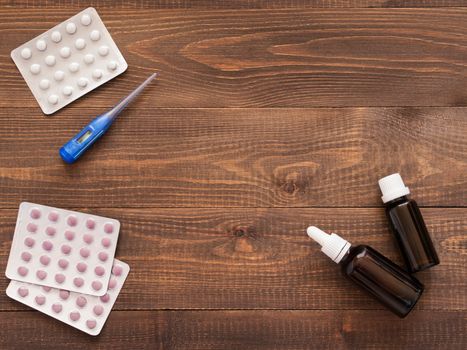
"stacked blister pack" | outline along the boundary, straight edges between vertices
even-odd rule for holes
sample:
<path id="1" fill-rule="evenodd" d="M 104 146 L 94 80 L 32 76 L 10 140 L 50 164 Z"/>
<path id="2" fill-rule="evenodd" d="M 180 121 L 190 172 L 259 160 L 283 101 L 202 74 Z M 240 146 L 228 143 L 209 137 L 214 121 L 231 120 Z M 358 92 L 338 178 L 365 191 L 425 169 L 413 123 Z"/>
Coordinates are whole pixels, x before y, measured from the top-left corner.
<path id="1" fill-rule="evenodd" d="M 127 264 L 114 258 L 120 227 L 119 221 L 113 219 L 25 202 L 20 205 L 14 236 L 5 275 L 12 280 L 9 285 L 6 292 L 8 296 L 39 311 L 92 335 L 99 334 L 112 308 L 130 270 Z"/>

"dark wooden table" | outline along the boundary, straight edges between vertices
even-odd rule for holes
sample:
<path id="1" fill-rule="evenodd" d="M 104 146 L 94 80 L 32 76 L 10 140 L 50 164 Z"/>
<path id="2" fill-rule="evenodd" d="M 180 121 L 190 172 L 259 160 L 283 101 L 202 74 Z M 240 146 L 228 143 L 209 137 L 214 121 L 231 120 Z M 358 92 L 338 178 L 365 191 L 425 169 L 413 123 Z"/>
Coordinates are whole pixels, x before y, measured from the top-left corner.
<path id="1" fill-rule="evenodd" d="M 393 1 L 371 0 L 273 0 L 69 1 L 0 1 L 0 271 L 5 269 L 20 201 L 27 201 L 114 217 L 122 222 L 117 257 L 130 264 L 132 271 L 100 337 L 91 337 L 9 299 L 4 293 L 9 280 L 0 278 L 0 349 L 9 349 L 225 349 L 465 349 L 467 345 L 467 235 L 467 2 L 459 0 Z M 423 297 L 409 317 L 401 321 L 344 279 L 336 267 L 304 233 L 310 223 L 340 234 L 355 244 L 368 243 L 399 263 L 401 259 L 385 217 L 376 180 L 399 170 L 421 207 L 443 263 L 417 275 L 427 288 Z M 91 4 L 95 6 L 129 64 L 127 72 L 50 117 L 44 116 L 9 56 L 11 50 Z M 93 117 L 109 107 L 155 70 L 161 78 L 132 105 L 104 138 L 74 166 L 65 165 L 58 156 L 58 148 Z"/>

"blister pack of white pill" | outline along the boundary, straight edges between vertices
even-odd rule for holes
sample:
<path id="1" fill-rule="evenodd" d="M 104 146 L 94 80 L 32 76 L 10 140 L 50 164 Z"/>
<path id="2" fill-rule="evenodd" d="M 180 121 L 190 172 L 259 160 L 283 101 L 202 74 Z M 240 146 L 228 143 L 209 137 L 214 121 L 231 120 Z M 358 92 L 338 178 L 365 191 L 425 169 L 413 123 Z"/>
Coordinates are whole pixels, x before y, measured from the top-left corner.
<path id="1" fill-rule="evenodd" d="M 106 292 L 118 239 L 120 227 L 120 222 L 114 219 L 26 202 L 22 202 L 19 209 L 14 235 L 5 275 L 12 280 L 37 284 L 45 286 L 98 296 L 103 296 Z"/>
<path id="2" fill-rule="evenodd" d="M 124 58 L 106 28 L 95 9 L 90 7 L 15 49 L 11 52 L 11 56 L 37 101 L 45 114 L 52 114 L 80 97 L 106 82 L 124 72 L 128 66 Z"/>
<path id="3" fill-rule="evenodd" d="M 128 264 L 115 259 L 112 269 L 112 275 L 108 286 L 108 290 L 104 295 L 99 297 L 53 288 L 12 280 L 7 288 L 6 293 L 9 297 L 85 332 L 92 335 L 98 335 L 110 313 L 113 306 L 128 275 L 130 269 Z"/>

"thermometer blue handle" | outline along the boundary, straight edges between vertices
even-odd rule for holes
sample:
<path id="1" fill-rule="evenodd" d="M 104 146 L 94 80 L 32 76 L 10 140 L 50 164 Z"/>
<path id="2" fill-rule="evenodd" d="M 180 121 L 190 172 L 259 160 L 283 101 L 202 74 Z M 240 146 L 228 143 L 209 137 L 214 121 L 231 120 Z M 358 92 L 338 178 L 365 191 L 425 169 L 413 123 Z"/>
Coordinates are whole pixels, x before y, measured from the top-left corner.
<path id="1" fill-rule="evenodd" d="M 59 154 L 65 162 L 71 164 L 78 160 L 80 156 L 96 142 L 109 128 L 120 113 L 130 102 L 134 100 L 139 93 L 148 85 L 150 81 L 156 77 L 158 73 L 154 73 L 131 93 L 110 110 L 97 117 L 85 127 L 76 135 L 60 148 Z"/>

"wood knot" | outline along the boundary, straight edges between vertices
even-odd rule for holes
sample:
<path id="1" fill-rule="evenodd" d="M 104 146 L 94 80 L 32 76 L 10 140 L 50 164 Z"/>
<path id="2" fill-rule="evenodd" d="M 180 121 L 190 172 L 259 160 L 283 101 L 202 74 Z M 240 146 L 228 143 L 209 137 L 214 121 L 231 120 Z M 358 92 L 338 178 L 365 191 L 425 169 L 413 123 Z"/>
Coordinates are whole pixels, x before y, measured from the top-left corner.
<path id="1" fill-rule="evenodd" d="M 239 238 L 251 238 L 256 239 L 258 236 L 257 232 L 255 227 L 251 226 L 239 226 L 234 228 L 233 228 L 232 232 L 234 237 Z"/>

